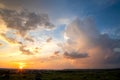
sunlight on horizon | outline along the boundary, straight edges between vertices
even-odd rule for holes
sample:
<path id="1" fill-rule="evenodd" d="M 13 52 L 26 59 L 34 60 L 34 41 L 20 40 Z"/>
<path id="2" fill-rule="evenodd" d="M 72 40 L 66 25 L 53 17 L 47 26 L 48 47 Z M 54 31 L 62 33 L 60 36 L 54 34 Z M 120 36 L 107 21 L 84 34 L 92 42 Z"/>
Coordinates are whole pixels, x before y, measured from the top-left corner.
<path id="1" fill-rule="evenodd" d="M 20 62 L 18 63 L 19 69 L 23 70 L 21 69 L 24 69 L 26 67 L 26 63 Z"/>
<path id="2" fill-rule="evenodd" d="M 120 10 L 120 0 L 0 0 L 0 68 L 14 68 L 23 71 L 22 69 L 78 69 L 85 69 L 104 68 L 119 68 L 120 66 Z"/>

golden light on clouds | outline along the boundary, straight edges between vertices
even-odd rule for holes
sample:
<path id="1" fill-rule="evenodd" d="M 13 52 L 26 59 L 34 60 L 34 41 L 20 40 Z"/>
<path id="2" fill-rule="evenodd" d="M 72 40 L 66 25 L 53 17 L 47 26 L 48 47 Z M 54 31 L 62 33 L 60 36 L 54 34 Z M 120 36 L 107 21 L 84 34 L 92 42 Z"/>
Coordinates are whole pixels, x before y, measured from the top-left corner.
<path id="1" fill-rule="evenodd" d="M 0 47 L 1 46 L 4 44 L 0 43 Z"/>
<path id="2" fill-rule="evenodd" d="M 0 18 L 0 25 L 1 23 L 0 28 L 0 33 L 6 32 L 8 30 L 5 24 L 5 22 L 1 19 L 1 15 Z"/>
<path id="3" fill-rule="evenodd" d="M 95 20 L 101 18 L 97 18 L 94 16 L 89 16 L 87 10 L 87 16 L 82 17 L 82 15 L 74 15 L 80 13 L 79 12 L 80 11 L 74 11 L 79 13 L 76 13 L 66 13 L 67 12 L 71 12 L 72 10 L 65 11 L 65 13 L 65 15 L 61 14 L 61 15 L 56 14 L 57 11 L 55 10 L 55 13 L 51 13 L 53 7 L 49 7 L 48 11 L 47 12 L 48 3 L 50 2 L 45 2 L 47 3 L 47 7 L 40 5 L 41 4 L 46 4 L 41 2 L 41 0 L 39 0 L 37 4 L 29 0 L 30 4 L 35 4 L 35 6 L 27 5 L 25 4 L 28 2 L 22 0 L 16 1 L 18 0 L 12 2 L 9 0 L 0 0 L 0 68 L 18 68 L 16 69 L 22 70 L 23 68 L 28 69 L 54 69 L 75 68 L 95 68 L 93 67 L 99 68 L 99 63 L 103 68 L 103 65 L 110 66 L 108 65 L 113 65 L 117 67 L 120 67 L 120 62 L 119 64 L 120 58 L 120 37 L 119 30 L 120 28 L 116 27 L 117 28 L 113 28 L 110 24 L 105 26 L 111 26 L 111 29 L 107 28 L 109 27 L 104 28 L 100 25 L 98 21 L 103 21 L 101 20 Z M 84 11 L 80 14 L 82 14 L 86 12 L 85 10 L 80 7 L 85 7 L 79 5 L 74 8 L 79 7 Z M 84 8 L 89 7 L 88 5 Z M 115 21 L 117 22 L 111 24 L 114 24 L 119 21 Z M 57 9 L 57 5 L 56 7 L 55 9 Z M 67 5 L 65 9 L 68 7 Z M 99 10 L 103 10 L 105 9 L 101 9 Z M 61 6 L 65 7 L 64 5 Z M 55 4 L 57 4 L 56 1 Z M 93 1 L 92 4 L 94 3 Z M 61 12 L 63 11 L 58 11 Z M 107 18 L 102 18 L 105 19 Z M 106 21 L 108 20 L 103 20 Z M 97 22 L 98 24 L 95 23 Z M 106 24 L 108 23 L 107 21 Z M 117 25 L 112 25 L 115 26 Z"/>
<path id="4" fill-rule="evenodd" d="M 0 3 L 0 8 L 5 8 L 5 5 L 4 5 Z"/>

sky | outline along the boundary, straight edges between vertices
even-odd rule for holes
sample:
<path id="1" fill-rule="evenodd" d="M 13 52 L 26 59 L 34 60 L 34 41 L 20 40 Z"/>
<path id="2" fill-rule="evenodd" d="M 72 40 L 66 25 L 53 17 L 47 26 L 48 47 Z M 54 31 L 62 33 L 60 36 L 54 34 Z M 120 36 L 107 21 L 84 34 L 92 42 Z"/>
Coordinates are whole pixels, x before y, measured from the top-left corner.
<path id="1" fill-rule="evenodd" d="M 120 14 L 120 0 L 0 0 L 0 68 L 14 68 L 37 69 L 97 69 L 120 68 Z"/>

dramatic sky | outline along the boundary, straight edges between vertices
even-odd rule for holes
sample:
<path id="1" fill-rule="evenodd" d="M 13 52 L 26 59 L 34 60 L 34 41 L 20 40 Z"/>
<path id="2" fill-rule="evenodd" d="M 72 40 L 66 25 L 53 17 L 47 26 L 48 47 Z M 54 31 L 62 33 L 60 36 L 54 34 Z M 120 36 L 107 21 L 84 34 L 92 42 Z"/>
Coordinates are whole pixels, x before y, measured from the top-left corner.
<path id="1" fill-rule="evenodd" d="M 41 69 L 79 69 L 104 68 L 120 68 L 120 0 L 0 0 L 0 68 L 18 68 Z"/>

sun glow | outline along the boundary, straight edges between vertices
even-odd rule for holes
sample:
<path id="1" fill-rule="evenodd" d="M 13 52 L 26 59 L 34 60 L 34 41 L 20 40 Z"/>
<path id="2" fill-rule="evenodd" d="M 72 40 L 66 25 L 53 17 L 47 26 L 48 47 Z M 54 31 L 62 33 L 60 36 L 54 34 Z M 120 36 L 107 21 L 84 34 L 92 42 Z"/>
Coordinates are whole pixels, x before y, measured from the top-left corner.
<path id="1" fill-rule="evenodd" d="M 19 69 L 23 69 L 26 65 L 26 63 L 20 62 L 19 65 Z"/>
<path id="2" fill-rule="evenodd" d="M 23 66 L 19 66 L 19 69 L 23 69 Z"/>

